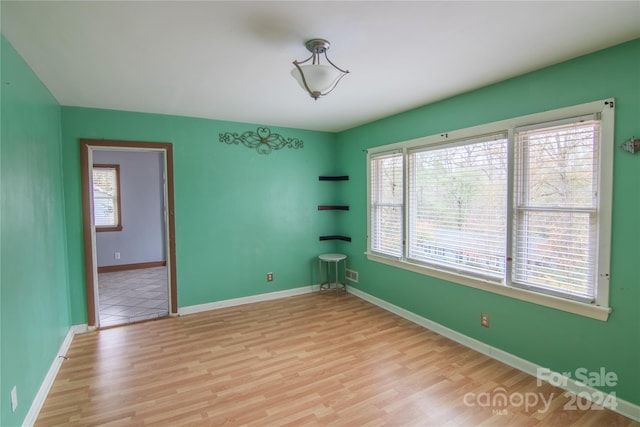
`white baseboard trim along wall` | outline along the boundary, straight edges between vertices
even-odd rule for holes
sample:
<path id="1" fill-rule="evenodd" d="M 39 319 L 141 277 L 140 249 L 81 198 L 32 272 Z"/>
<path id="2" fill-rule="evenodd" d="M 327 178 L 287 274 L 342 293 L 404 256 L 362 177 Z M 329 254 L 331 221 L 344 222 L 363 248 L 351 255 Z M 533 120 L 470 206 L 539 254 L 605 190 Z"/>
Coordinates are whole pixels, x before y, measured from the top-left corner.
<path id="1" fill-rule="evenodd" d="M 313 292 L 319 290 L 319 285 L 310 285 L 302 287 L 286 290 L 267 293 L 244 297 L 197 305 L 178 308 L 178 315 L 186 315 L 206 311 L 229 307 L 246 304 L 271 300 L 289 297 Z"/>
<path id="2" fill-rule="evenodd" d="M 538 373 L 545 368 L 462 334 L 369 294 L 353 287 L 347 287 L 347 291 L 353 295 L 454 341 L 533 376 L 538 378 Z M 83 333 L 88 331 L 88 326 L 84 324 L 71 326 L 37 394 L 23 423 L 23 427 L 33 426 L 37 418 L 69 347 L 75 334 Z M 320 290 L 318 285 L 310 285 L 297 288 L 203 304 L 179 308 L 178 315 L 185 315 L 234 306 L 283 298 L 310 293 Z M 565 390 L 590 400 L 592 396 L 604 394 L 593 387 L 586 386 L 575 379 L 564 376 L 560 373 L 548 372 L 547 378 L 553 377 L 553 384 Z M 596 402 L 618 413 L 636 421 L 640 421 L 640 406 L 616 397 L 610 398 L 605 394 L 602 402 Z"/>
<path id="3" fill-rule="evenodd" d="M 64 359 L 75 334 L 86 332 L 88 329 L 86 324 L 82 324 L 80 325 L 72 325 L 66 335 L 55 358 L 52 363 L 37 393 L 23 422 L 23 427 L 30 427 L 34 425 L 41 409 L 51 388 Z"/>
<path id="4" fill-rule="evenodd" d="M 541 370 L 545 371 L 545 377 L 554 379 L 552 384 L 586 399 L 593 401 L 592 396 L 602 396 L 601 402 L 594 402 L 636 421 L 640 421 L 640 406 L 624 400 L 612 395 L 608 395 L 592 387 L 583 384 L 574 379 L 555 372 L 549 371 L 543 367 L 455 331 L 418 315 L 353 287 L 349 287 L 348 292 L 360 298 L 434 332 L 524 372 L 538 378 Z"/>

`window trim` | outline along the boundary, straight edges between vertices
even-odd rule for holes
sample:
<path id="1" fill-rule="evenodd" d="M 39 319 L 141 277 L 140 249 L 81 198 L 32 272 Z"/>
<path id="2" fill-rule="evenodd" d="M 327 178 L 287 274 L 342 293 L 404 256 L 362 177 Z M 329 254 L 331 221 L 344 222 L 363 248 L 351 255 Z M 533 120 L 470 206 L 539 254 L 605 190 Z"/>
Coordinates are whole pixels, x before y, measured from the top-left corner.
<path id="1" fill-rule="evenodd" d="M 437 134 L 382 146 L 374 147 L 367 150 L 367 250 L 365 254 L 369 260 L 478 289 L 599 320 L 606 321 L 612 310 L 609 304 L 609 285 L 611 245 L 611 225 L 613 180 L 614 130 L 614 99 L 610 98 L 573 106 L 551 110 Z M 601 124 L 600 157 L 598 183 L 598 243 L 596 247 L 596 270 L 595 299 L 593 303 L 583 302 L 510 286 L 501 281 L 493 281 L 420 264 L 406 259 L 406 254 L 400 258 L 373 252 L 371 248 L 371 180 L 370 157 L 394 150 L 402 151 L 406 162 L 407 152 L 421 146 L 445 144 L 449 142 L 502 131 L 507 133 L 508 141 L 508 177 L 509 183 L 507 193 L 507 224 L 509 237 L 513 226 L 513 208 L 514 140 L 516 128 L 591 114 L 600 113 L 602 120 Z M 511 254 L 514 247 L 510 237 L 507 241 L 506 254 Z M 404 194 L 405 227 L 408 226 L 406 205 L 408 195 Z M 406 190 L 408 169 L 405 163 L 404 176 Z M 509 262 L 506 274 L 511 275 Z"/>
<path id="2" fill-rule="evenodd" d="M 91 199 L 93 204 L 92 211 L 94 226 L 96 232 L 106 232 L 121 231 L 123 230 L 121 208 L 121 196 L 120 173 L 120 165 L 116 164 L 93 164 L 91 173 L 92 181 L 92 192 L 93 190 L 93 169 L 115 169 L 115 177 L 117 189 L 116 194 L 117 225 L 113 226 L 112 225 L 106 226 L 101 226 L 95 225 L 95 201 L 93 197 L 93 191 Z"/>

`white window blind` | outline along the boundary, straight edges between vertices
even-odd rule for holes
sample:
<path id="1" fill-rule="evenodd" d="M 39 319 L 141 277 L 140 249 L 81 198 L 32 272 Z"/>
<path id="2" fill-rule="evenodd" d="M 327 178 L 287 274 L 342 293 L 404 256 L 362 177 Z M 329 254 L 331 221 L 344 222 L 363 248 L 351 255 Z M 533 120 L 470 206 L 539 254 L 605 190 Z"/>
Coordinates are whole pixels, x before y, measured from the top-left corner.
<path id="1" fill-rule="evenodd" d="M 370 260 L 498 294 L 603 320 L 609 316 L 611 224 L 614 136 L 614 99 L 606 99 L 395 143 L 390 146 L 371 149 L 369 156 L 369 243 L 367 256 Z"/>
<path id="2" fill-rule="evenodd" d="M 93 170 L 93 191 L 94 221 L 96 227 L 118 227 L 120 224 L 119 211 L 119 188 L 118 165 L 109 166 L 105 165 L 94 165 Z"/>
<path id="3" fill-rule="evenodd" d="M 544 293 L 567 295 L 576 299 L 592 301 L 596 295 L 594 290 L 598 227 L 598 175 L 600 132 L 600 120 L 579 118 L 564 124 L 539 125 L 529 129 L 516 129 L 516 185 L 514 209 L 514 263 L 511 280 L 515 286 L 534 288 Z"/>
<path id="4" fill-rule="evenodd" d="M 397 257 L 401 257 L 403 253 L 404 203 L 403 174 L 404 176 L 403 157 L 402 151 L 372 156 L 370 160 L 370 192 L 371 250 L 378 253 Z"/>
<path id="5" fill-rule="evenodd" d="M 502 280 L 505 270 L 507 166 L 507 133 L 500 133 L 432 147 L 423 147 L 409 152 L 408 159 L 409 216 L 408 259 L 468 274 Z"/>

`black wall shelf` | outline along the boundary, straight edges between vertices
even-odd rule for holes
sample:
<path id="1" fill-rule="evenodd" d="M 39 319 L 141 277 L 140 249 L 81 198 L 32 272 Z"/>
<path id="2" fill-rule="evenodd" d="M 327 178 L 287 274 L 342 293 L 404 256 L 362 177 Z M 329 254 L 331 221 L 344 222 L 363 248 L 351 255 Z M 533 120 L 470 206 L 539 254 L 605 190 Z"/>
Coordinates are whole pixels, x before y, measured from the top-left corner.
<path id="1" fill-rule="evenodd" d="M 322 181 L 344 181 L 349 180 L 349 176 L 347 175 L 345 176 L 319 176 L 319 180 Z"/>
<path id="2" fill-rule="evenodd" d="M 318 210 L 345 210 L 343 211 L 349 210 L 349 206 L 347 205 L 318 205 Z"/>
<path id="3" fill-rule="evenodd" d="M 340 240 L 348 242 L 351 242 L 351 237 L 339 235 L 328 235 L 324 236 L 320 236 L 319 239 L 320 241 L 331 240 Z"/>
<path id="4" fill-rule="evenodd" d="M 318 211 L 331 210 L 336 210 L 349 211 L 349 206 L 347 205 L 318 205 Z M 351 242 L 351 237 L 339 235 L 326 235 L 318 237 L 320 241 L 331 240 L 339 240 L 349 242 Z M 337 175 L 335 176 L 319 176 L 319 181 L 345 181 L 349 180 L 349 175 Z"/>

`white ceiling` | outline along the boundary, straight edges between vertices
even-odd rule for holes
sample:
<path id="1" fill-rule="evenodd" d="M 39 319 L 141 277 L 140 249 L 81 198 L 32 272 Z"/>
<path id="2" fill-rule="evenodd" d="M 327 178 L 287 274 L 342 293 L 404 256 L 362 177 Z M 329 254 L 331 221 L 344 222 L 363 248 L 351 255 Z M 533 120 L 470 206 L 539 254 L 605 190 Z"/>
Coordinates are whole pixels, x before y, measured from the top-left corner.
<path id="1" fill-rule="evenodd" d="M 320 2 L 298 1 L 196 1 L 69 1 L 4 1 L 0 2 L 2 32 L 62 105 L 104 108 L 170 114 L 318 130 L 339 131 L 461 93 L 613 45 L 640 37 L 640 1 L 634 1 L 500 2 L 478 1 L 328 1 Z M 352 71 L 331 94 L 314 102 L 289 74 L 294 60 L 308 57 L 304 42 L 311 38 L 326 38 L 332 43 L 328 57 L 339 66 Z"/>

